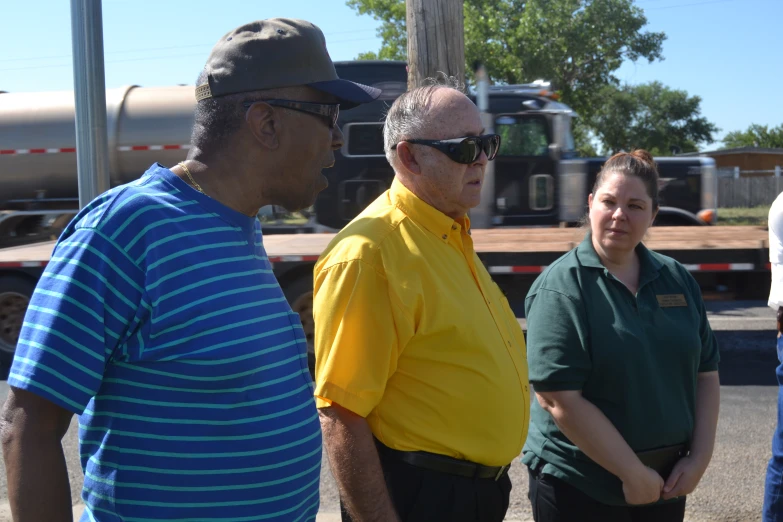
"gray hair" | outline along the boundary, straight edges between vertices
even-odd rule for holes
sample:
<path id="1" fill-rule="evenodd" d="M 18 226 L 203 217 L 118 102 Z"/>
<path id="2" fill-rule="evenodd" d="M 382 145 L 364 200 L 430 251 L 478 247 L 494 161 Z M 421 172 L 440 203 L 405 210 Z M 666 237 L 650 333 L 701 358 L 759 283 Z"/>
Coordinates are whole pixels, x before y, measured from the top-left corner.
<path id="1" fill-rule="evenodd" d="M 246 117 L 247 109 L 243 106 L 243 102 L 260 100 L 278 97 L 285 97 L 291 88 L 279 88 L 244 92 L 212 98 L 207 98 L 197 102 L 195 109 L 194 120 L 191 135 L 191 143 L 196 150 L 208 153 L 214 153 L 224 147 L 240 128 Z M 201 85 L 208 82 L 206 70 L 202 70 L 197 79 L 196 85 Z"/>
<path id="2" fill-rule="evenodd" d="M 396 156 L 395 145 L 406 139 L 421 138 L 427 130 L 428 124 L 426 117 L 431 105 L 432 97 L 437 90 L 445 88 L 452 89 L 465 94 L 465 85 L 455 77 L 442 74 L 437 78 L 429 78 L 425 80 L 424 85 L 410 90 L 398 97 L 387 112 L 383 129 L 384 149 L 387 159 L 391 163 Z"/>
<path id="3" fill-rule="evenodd" d="M 203 152 L 212 153 L 222 148 L 239 129 L 246 111 L 240 102 L 247 97 L 247 93 L 242 93 L 214 98 L 207 98 L 196 103 L 194 122 L 191 135 L 191 142 L 195 148 Z M 201 71 L 195 85 L 200 85 L 207 82 L 206 71 Z"/>

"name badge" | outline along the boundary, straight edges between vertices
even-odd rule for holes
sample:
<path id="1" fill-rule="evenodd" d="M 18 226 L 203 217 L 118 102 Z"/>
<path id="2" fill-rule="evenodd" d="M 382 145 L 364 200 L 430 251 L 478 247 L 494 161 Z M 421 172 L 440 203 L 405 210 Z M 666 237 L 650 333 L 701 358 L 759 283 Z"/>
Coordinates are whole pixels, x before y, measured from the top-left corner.
<path id="1" fill-rule="evenodd" d="M 663 295 L 655 295 L 661 308 L 672 307 L 688 307 L 684 294 L 665 294 Z"/>

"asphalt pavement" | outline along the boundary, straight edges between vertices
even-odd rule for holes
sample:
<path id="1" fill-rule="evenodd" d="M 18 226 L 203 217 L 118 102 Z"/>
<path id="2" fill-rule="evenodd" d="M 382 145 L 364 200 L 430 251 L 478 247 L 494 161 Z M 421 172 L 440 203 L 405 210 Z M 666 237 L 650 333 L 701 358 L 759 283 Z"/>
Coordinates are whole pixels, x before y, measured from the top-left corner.
<path id="1" fill-rule="evenodd" d="M 775 314 L 761 302 L 713 302 L 707 304 L 709 318 L 721 348 L 721 410 L 714 457 L 699 487 L 688 499 L 686 520 L 690 522 L 749 522 L 762 520 L 760 516 L 766 463 L 770 456 L 770 442 L 775 423 L 777 389 L 775 375 L 777 360 L 774 345 Z M 516 460 L 510 471 L 513 487 L 507 520 L 526 521 L 533 520 L 527 495 L 527 470 Z M 68 467 L 75 512 L 79 511 L 80 493 L 83 477 L 79 462 L 76 419 L 75 418 L 63 442 Z M 321 512 L 319 522 L 338 521 L 339 504 L 336 486 L 329 470 L 328 462 L 324 459 L 321 486 Z M 8 520 L 6 474 L 0 461 L 0 522 Z M 0 382 L 0 402 L 4 402 L 8 389 L 6 382 Z M 5 378 L 7 367 L 0 375 Z"/>

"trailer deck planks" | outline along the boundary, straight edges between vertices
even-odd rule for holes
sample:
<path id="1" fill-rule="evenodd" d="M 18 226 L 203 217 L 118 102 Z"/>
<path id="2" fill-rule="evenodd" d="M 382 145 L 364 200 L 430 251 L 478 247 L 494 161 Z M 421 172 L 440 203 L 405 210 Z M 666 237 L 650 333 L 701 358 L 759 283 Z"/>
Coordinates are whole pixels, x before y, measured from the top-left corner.
<path id="1" fill-rule="evenodd" d="M 731 254 L 726 251 L 737 251 L 737 259 L 729 262 L 742 262 L 746 260 L 748 251 L 753 252 L 753 260 L 758 259 L 758 251 L 768 249 L 768 233 L 766 227 L 754 226 L 721 226 L 715 227 L 654 227 L 650 229 L 644 242 L 652 250 L 670 253 L 687 250 L 690 257 L 698 255 L 698 251 L 721 251 L 721 258 Z M 564 253 L 575 247 L 583 238 L 586 231 L 582 229 L 564 228 L 520 228 L 516 229 L 476 229 L 471 234 L 477 252 L 487 254 Z M 276 234 L 264 237 L 265 247 L 270 258 L 305 257 L 318 257 L 335 235 L 333 234 Z M 50 241 L 36 244 L 0 249 L 0 267 L 47 263 L 56 242 Z M 706 258 L 700 263 L 707 263 L 711 260 Z"/>
<path id="2" fill-rule="evenodd" d="M 768 233 L 765 227 L 747 226 L 705 227 L 654 227 L 650 229 L 644 242 L 651 250 L 755 250 L 768 248 Z M 586 230 L 570 228 L 501 228 L 499 229 L 478 229 L 471 232 L 476 252 L 481 253 L 568 252 L 584 238 Z M 264 244 L 269 256 L 308 256 L 319 255 L 332 239 L 335 234 L 299 234 L 297 235 L 270 235 L 265 237 Z"/>

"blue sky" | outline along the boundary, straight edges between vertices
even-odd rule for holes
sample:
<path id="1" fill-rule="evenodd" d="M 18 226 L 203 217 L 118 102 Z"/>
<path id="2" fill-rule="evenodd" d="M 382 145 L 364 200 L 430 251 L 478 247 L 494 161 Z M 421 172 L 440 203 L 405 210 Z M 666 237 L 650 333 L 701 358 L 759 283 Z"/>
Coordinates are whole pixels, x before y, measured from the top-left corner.
<path id="1" fill-rule="evenodd" d="M 663 46 L 664 61 L 627 63 L 617 72 L 620 80 L 633 84 L 656 80 L 702 98 L 702 113 L 722 129 L 717 138 L 732 130 L 745 130 L 752 122 L 775 126 L 783 124 L 783 64 L 780 23 L 783 18 L 783 0 L 636 0 L 649 17 L 648 30 L 665 32 L 668 37 Z M 215 41 L 231 29 L 251 20 L 280 16 L 309 19 L 324 31 L 332 58 L 337 60 L 353 59 L 359 52 L 379 49 L 381 41 L 374 35 L 378 23 L 369 16 L 360 16 L 346 6 L 344 0 L 103 0 L 103 23 L 107 89 L 127 85 L 156 86 L 193 83 Z M 4 6 L 0 26 L 0 89 L 9 92 L 67 90 L 74 88 L 71 57 L 70 0 L 2 0 Z"/>

